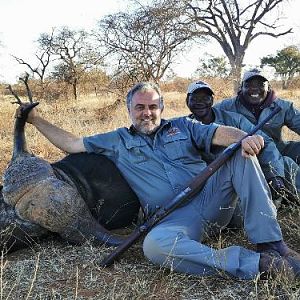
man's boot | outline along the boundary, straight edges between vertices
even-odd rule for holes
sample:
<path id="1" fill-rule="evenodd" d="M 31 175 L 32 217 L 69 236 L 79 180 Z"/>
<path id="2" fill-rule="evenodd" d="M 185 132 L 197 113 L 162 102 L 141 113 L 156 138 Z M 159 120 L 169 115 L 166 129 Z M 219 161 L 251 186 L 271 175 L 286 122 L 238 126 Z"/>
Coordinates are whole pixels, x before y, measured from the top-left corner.
<path id="1" fill-rule="evenodd" d="M 262 271 L 267 271 L 268 262 L 267 261 L 270 257 L 273 258 L 274 264 L 273 262 L 272 267 L 280 269 L 283 267 L 286 268 L 287 266 L 290 270 L 288 272 L 292 271 L 295 279 L 300 279 L 300 254 L 297 252 L 291 249 L 286 245 L 284 241 L 280 241 L 263 243 L 257 244 L 257 252 L 261 253 L 261 260 L 260 265 L 262 265 Z"/>

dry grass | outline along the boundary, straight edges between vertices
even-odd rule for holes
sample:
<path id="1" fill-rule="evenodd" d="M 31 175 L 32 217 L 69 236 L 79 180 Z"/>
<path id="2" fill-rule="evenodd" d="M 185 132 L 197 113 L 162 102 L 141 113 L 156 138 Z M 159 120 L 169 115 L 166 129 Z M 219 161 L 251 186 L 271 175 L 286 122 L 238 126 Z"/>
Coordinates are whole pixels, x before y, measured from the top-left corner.
<path id="1" fill-rule="evenodd" d="M 261 281 L 257 280 L 247 281 L 236 280 L 225 276 L 201 278 L 172 272 L 158 268 L 150 263 L 143 257 L 141 249 L 141 242 L 135 245 L 122 256 L 121 260 L 108 269 L 102 269 L 99 265 L 100 260 L 113 249 L 106 247 L 94 247 L 88 243 L 82 246 L 70 246 L 59 240 L 50 238 L 31 249 L 20 250 L 0 259 L 0 300 L 5 299 L 259 299 L 263 300 L 276 299 L 300 299 L 300 285 L 282 280 L 270 281 Z M 77 102 L 59 102 L 52 105 L 43 103 L 39 107 L 42 114 L 49 120 L 76 134 L 81 135 L 112 130 L 121 126 L 129 126 L 129 121 L 124 103 L 114 104 L 115 99 L 107 97 L 100 99 L 91 97 L 81 99 Z M 0 144 L 1 156 L 0 169 L 1 175 L 11 157 L 13 118 L 15 107 L 9 103 L 9 98 L 1 98 L 0 102 L 1 110 L 0 127 Z M 282 226 L 284 235 L 288 243 L 300 252 L 300 222 L 299 209 L 291 208 L 279 212 L 279 220 Z M 29 146 L 34 153 L 50 161 L 55 161 L 65 155 L 49 144 L 32 126 L 28 126 L 26 133 Z M 164 114 L 165 118 L 188 114 L 184 94 L 172 92 L 165 95 L 166 107 Z M 212 238 L 206 242 L 214 247 L 224 247 L 237 243 L 250 247 L 243 231 L 231 231 L 222 233 L 220 237 Z M 300 108 L 300 95 L 294 91 L 293 97 L 285 94 L 286 98 L 296 99 L 294 104 Z"/>

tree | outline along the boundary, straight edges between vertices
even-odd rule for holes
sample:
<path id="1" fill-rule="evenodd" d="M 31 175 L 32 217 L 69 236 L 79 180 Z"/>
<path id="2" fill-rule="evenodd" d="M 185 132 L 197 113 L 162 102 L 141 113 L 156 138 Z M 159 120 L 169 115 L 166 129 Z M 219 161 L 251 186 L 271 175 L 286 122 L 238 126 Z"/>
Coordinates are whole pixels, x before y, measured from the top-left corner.
<path id="1" fill-rule="evenodd" d="M 32 74 L 32 76 L 37 75 L 43 88 L 44 86 L 44 82 L 46 71 L 51 61 L 51 42 L 53 38 L 53 29 L 52 32 L 49 36 L 49 43 L 45 44 L 40 43 L 40 40 L 36 41 L 38 42 L 37 52 L 36 50 L 35 56 L 39 63 L 35 66 L 21 58 L 17 57 L 13 55 L 17 62 L 28 67 Z"/>
<path id="2" fill-rule="evenodd" d="M 204 77 L 225 78 L 229 76 L 230 72 L 230 67 L 227 60 L 226 61 L 226 57 L 222 56 L 218 57 L 213 57 L 213 56 L 206 53 L 205 58 L 200 59 L 200 66 L 196 69 L 195 73 L 197 76 Z"/>
<path id="3" fill-rule="evenodd" d="M 26 65 L 29 69 L 31 71 L 33 78 L 35 74 L 37 75 L 42 85 L 43 85 L 47 68 L 50 62 L 50 58 L 51 54 L 48 52 L 37 52 L 35 55 L 35 56 L 39 62 L 37 66 L 33 66 L 31 63 L 27 62 L 23 59 L 15 56 L 13 54 L 13 56 L 19 64 Z"/>
<path id="4" fill-rule="evenodd" d="M 88 33 L 83 30 L 77 30 L 79 31 L 72 30 L 67 27 L 63 27 L 52 34 L 54 35 L 52 36 L 46 33 L 42 34 L 39 40 L 40 44 L 45 48 L 49 47 L 50 53 L 56 56 L 60 63 L 54 68 L 53 77 L 63 79 L 67 83 L 72 85 L 74 98 L 77 99 L 78 95 L 77 87 L 80 79 L 86 70 L 91 68 L 95 65 L 99 63 L 99 59 L 90 42 Z"/>
<path id="5" fill-rule="evenodd" d="M 286 47 L 279 51 L 277 53 L 275 56 L 270 55 L 262 58 L 261 61 L 261 67 L 266 66 L 270 66 L 274 68 L 277 75 L 281 77 L 283 83 L 282 88 L 287 89 L 291 81 L 294 77 L 300 73 L 300 52 L 298 47 L 293 45 Z"/>
<path id="6" fill-rule="evenodd" d="M 140 5 L 131 12 L 121 12 L 107 16 L 100 20 L 95 35 L 101 46 L 106 49 L 107 57 L 109 54 L 110 60 L 115 66 L 113 74 L 114 78 L 122 78 L 121 82 L 127 81 L 127 85 L 137 81 L 150 80 L 157 82 L 163 77 L 174 61 L 177 54 L 183 50 L 186 43 L 194 34 L 186 24 L 181 24 L 175 21 L 182 13 L 179 5 L 173 4 L 176 6 L 167 5 L 170 1 L 165 1 L 157 2 L 151 6 L 144 6 Z"/>
<path id="7" fill-rule="evenodd" d="M 290 33 L 292 30 L 290 29 L 279 31 L 279 24 L 280 18 L 274 11 L 278 6 L 286 0 L 261 0 L 249 1 L 227 0 L 184 0 L 187 10 L 186 9 L 187 16 L 199 26 L 198 35 L 206 35 L 218 42 L 228 59 L 231 66 L 231 74 L 234 80 L 234 87 L 236 91 L 239 86 L 244 57 L 249 44 L 255 39 L 260 36 L 270 36 L 276 38 Z"/>
<path id="8" fill-rule="evenodd" d="M 35 61 L 35 66 L 34 64 L 24 60 L 25 59 L 12 55 L 12 56 L 19 64 L 24 65 L 29 69 L 33 79 L 38 78 L 37 84 L 38 85 L 34 87 L 35 91 L 35 94 L 40 98 L 45 98 L 46 95 L 50 95 L 48 91 L 46 91 L 46 86 L 45 82 L 47 71 L 49 68 L 52 61 L 52 56 L 53 56 L 50 50 L 51 50 L 49 45 L 42 45 L 37 39 L 37 49 L 34 55 L 35 55 L 36 60 Z M 52 29 L 52 32 L 49 36 L 51 40 L 53 37 L 53 31 Z"/>

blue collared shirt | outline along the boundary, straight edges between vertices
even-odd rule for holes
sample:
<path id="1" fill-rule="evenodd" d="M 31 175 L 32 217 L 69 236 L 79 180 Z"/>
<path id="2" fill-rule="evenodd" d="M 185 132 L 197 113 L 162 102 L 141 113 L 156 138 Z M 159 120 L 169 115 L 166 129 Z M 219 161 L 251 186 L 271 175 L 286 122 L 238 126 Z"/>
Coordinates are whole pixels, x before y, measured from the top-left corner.
<path id="1" fill-rule="evenodd" d="M 188 184 L 193 177 L 199 174 L 206 165 L 199 154 L 199 150 L 206 151 L 210 151 L 211 141 L 215 131 L 219 125 L 214 123 L 207 125 L 201 123 L 188 117 L 182 117 L 169 120 L 162 120 L 161 125 L 153 137 L 141 134 L 130 128 L 120 128 L 114 131 L 83 138 L 83 142 L 87 151 L 105 155 L 113 161 L 124 176 L 139 198 L 142 205 L 146 211 L 150 212 L 154 210 L 156 206 L 161 206 L 167 201 L 173 198 L 184 187 Z"/>

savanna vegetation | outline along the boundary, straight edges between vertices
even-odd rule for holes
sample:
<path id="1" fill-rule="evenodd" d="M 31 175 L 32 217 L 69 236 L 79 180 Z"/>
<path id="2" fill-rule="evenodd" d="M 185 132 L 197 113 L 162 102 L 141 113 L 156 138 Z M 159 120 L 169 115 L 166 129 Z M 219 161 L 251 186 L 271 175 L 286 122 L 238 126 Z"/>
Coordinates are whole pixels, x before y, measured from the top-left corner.
<path id="1" fill-rule="evenodd" d="M 87 241 L 83 246 L 74 246 L 66 244 L 57 238 L 49 238 L 29 249 L 24 249 L 0 258 L 0 299 L 191 299 L 260 299 L 265 300 L 289 299 L 293 300 L 300 299 L 300 283 L 291 283 L 282 278 L 274 280 L 262 281 L 257 278 L 248 282 L 230 278 L 223 274 L 218 277 L 209 277 L 203 278 L 177 273 L 154 266 L 143 257 L 140 242 L 127 251 L 112 267 L 106 269 L 100 268 L 99 263 L 112 249 L 105 246 L 94 247 Z M 57 99 L 39 98 L 33 98 L 40 101 L 39 109 L 42 115 L 52 122 L 78 135 L 84 135 L 111 130 L 121 126 L 130 125 L 122 95 L 116 91 L 108 93 L 85 86 L 76 100 L 68 96 L 67 89 L 61 88 L 55 91 L 61 96 Z M 11 157 L 15 105 L 9 102 L 13 100 L 3 88 L 0 94 L 1 117 L 0 122 L 0 146 L 1 156 L 0 169 L 1 175 Z M 165 96 L 166 107 L 164 113 L 165 118 L 188 114 L 185 104 L 185 91 L 189 80 L 178 78 L 161 85 Z M 286 240 L 295 250 L 300 251 L 300 207 L 286 207 L 278 211 L 279 219 Z M 26 129 L 28 145 L 33 153 L 51 162 L 66 155 L 53 146 L 29 124 Z M 225 231 L 216 236 L 208 237 L 206 242 L 216 248 L 221 248 L 238 243 L 251 248 L 243 231 Z M 214 88 L 217 100 L 231 95 L 232 89 L 226 80 L 207 79 Z M 300 109 L 300 90 L 295 88 L 280 90 L 281 84 L 273 83 L 279 95 L 294 101 L 295 105 Z M 298 140 L 299 136 L 286 130 L 286 138 Z M 117 232 L 127 235 L 134 228 L 128 228 Z"/>
<path id="2" fill-rule="evenodd" d="M 40 91 L 44 97 L 49 97 L 49 88 L 52 92 L 58 81 L 64 82 L 71 89 L 74 100 L 79 97 L 80 86 L 88 80 L 98 94 L 99 78 L 106 76 L 107 84 L 110 88 L 116 87 L 120 90 L 124 91 L 135 82 L 149 80 L 160 82 L 165 79 L 174 77 L 174 66 L 178 64 L 180 55 L 183 56 L 191 50 L 212 41 L 216 42 L 225 56 L 210 59 L 207 63 L 202 61 L 205 56 L 200 50 L 195 59 L 195 65 L 200 58 L 198 71 L 202 69 L 200 75 L 207 74 L 208 68 L 219 77 L 230 76 L 235 92 L 238 88 L 244 65 L 244 58 L 250 45 L 254 40 L 265 37 L 278 38 L 290 34 L 293 29 L 287 26 L 282 17 L 283 10 L 288 0 L 258 0 L 252 1 L 226 0 L 147 0 L 143 1 L 133 0 L 127 0 L 125 10 L 104 16 L 98 20 L 97 25 L 90 30 L 80 29 L 74 29 L 67 27 L 53 28 L 49 31 L 40 33 L 35 42 L 35 50 L 31 58 L 13 56 L 19 64 L 23 65 L 26 71 L 39 82 Z M 290 60 L 291 54 L 295 59 L 295 64 L 299 66 L 299 49 L 296 45 L 291 45 L 292 52 L 285 53 L 283 61 Z M 286 64 L 280 71 L 286 73 L 288 68 Z M 293 67 L 293 75 L 299 75 L 299 67 L 296 71 Z M 51 93 L 51 97 L 57 97 L 56 93 Z M 270 61 L 264 63 L 270 66 Z M 291 73 L 289 69 L 289 78 Z M 60 93 L 64 92 L 63 88 Z"/>

